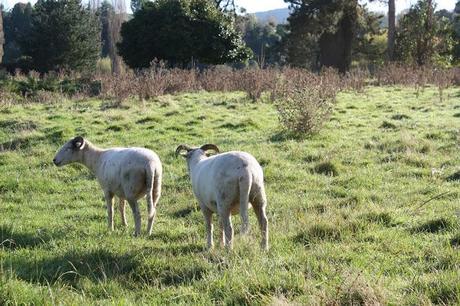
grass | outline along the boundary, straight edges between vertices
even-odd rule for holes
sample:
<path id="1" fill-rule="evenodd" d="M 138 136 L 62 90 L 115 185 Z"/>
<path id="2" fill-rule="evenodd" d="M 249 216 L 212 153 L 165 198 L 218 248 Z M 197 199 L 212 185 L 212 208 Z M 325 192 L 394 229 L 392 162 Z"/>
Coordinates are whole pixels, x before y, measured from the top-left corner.
<path id="1" fill-rule="evenodd" d="M 456 304 L 460 303 L 460 256 L 458 251 L 460 231 L 459 128 L 457 88 L 445 92 L 452 97 L 440 104 L 436 88 L 427 88 L 416 98 L 412 89 L 397 87 L 373 87 L 361 94 L 341 93 L 332 119 L 319 134 L 303 139 L 293 139 L 279 128 L 276 110 L 272 105 L 248 103 L 243 94 L 196 93 L 162 97 L 148 102 L 127 102 L 120 108 L 109 107 L 106 101 L 88 100 L 47 104 L 25 104 L 0 108 L 0 304 L 284 304 Z M 239 236 L 239 218 L 234 218 L 236 233 L 235 249 L 231 252 L 217 248 L 210 252 L 205 250 L 204 221 L 192 193 L 184 160 L 173 155 L 179 143 L 195 144 L 216 143 L 223 151 L 242 150 L 250 152 L 263 164 L 267 189 L 271 249 L 266 254 L 259 249 L 260 236 L 254 215 L 250 214 L 252 229 L 248 237 Z M 133 218 L 128 214 L 129 228 L 124 230 L 117 214 L 115 232 L 108 233 L 103 197 L 98 184 L 86 169 L 78 165 L 56 168 L 51 161 L 57 149 L 66 141 L 77 134 L 82 134 L 101 147 L 122 146 L 143 146 L 156 150 L 164 164 L 163 192 L 152 237 L 132 238 Z M 144 234 L 146 209 L 142 202 Z"/>

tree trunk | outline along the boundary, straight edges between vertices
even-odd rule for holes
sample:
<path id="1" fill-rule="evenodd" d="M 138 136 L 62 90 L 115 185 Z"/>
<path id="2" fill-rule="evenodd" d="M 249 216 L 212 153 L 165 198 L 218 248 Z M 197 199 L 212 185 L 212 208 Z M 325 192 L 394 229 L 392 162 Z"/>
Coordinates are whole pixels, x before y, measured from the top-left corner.
<path id="1" fill-rule="evenodd" d="M 389 0 L 388 3 L 388 33 L 387 52 L 387 56 L 389 61 L 393 61 L 394 59 L 395 38 L 396 28 L 396 15 L 395 0 Z"/>

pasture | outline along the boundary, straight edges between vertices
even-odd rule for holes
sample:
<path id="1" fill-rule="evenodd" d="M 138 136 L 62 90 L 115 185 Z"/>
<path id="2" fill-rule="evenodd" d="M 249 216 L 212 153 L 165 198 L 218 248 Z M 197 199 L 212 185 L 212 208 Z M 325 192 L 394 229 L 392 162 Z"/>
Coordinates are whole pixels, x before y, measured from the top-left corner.
<path id="1" fill-rule="evenodd" d="M 118 108 L 102 100 L 63 101 L 53 104 L 25 104 L 0 107 L 0 304 L 188 304 L 377 304 L 460 304 L 460 90 L 456 88 L 445 91 L 446 99 L 440 103 L 436 88 L 426 88 L 417 98 L 412 87 L 369 87 L 362 93 L 340 92 L 332 118 L 318 134 L 301 139 L 291 137 L 280 129 L 275 106 L 268 103 L 252 103 L 241 93 L 224 94 L 203 92 L 160 97 L 146 102 L 128 101 Z M 266 254 L 259 248 L 260 234 L 254 214 L 250 211 L 251 230 L 247 238 L 239 235 L 239 216 L 234 217 L 235 235 L 234 250 L 229 252 L 218 247 L 211 251 L 206 250 L 204 219 L 192 193 L 185 161 L 174 155 L 175 148 L 182 143 L 197 145 L 216 143 L 222 151 L 241 150 L 252 153 L 264 168 L 268 202 L 270 249 Z M 108 232 L 103 194 L 93 176 L 82 166 L 55 167 L 51 161 L 57 149 L 74 135 L 83 135 L 98 146 L 145 146 L 158 152 L 164 167 L 163 188 L 152 237 L 145 236 L 146 206 L 142 200 L 142 234 L 140 238 L 131 237 L 134 227 L 131 212 L 128 208 L 128 229 L 122 228 L 119 215 L 115 214 L 115 232 Z"/>

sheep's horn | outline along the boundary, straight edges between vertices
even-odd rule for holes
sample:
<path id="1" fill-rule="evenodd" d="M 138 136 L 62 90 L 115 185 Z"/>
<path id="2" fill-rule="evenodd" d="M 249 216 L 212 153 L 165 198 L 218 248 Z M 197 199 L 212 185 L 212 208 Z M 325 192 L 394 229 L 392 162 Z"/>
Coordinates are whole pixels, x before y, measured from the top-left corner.
<path id="1" fill-rule="evenodd" d="M 200 147 L 200 149 L 204 151 L 210 150 L 214 150 L 216 153 L 220 153 L 220 151 L 216 145 L 214 144 L 206 144 Z"/>
<path id="2" fill-rule="evenodd" d="M 182 144 L 178 146 L 175 152 L 176 155 L 179 155 L 181 151 L 186 150 L 186 151 L 190 151 L 192 148 L 190 146 L 183 144 Z"/>

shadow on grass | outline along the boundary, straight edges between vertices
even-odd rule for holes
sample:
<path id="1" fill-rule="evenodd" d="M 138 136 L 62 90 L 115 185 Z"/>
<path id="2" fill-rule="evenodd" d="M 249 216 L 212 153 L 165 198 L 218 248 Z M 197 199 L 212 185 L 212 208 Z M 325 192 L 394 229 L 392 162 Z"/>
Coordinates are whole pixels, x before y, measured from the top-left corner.
<path id="1" fill-rule="evenodd" d="M 201 279 L 208 269 L 205 261 L 193 260 L 189 264 L 184 261 L 190 261 L 189 257 L 182 257 L 183 264 L 176 263 L 177 256 L 200 253 L 205 250 L 204 246 L 192 244 L 188 245 L 181 244 L 164 247 L 155 247 L 130 253 L 119 253 L 115 250 L 99 249 L 84 251 L 70 251 L 62 255 L 41 259 L 22 257 L 15 257 L 7 264 L 18 278 L 28 282 L 46 285 L 57 283 L 63 283 L 74 288 L 78 288 L 80 279 L 88 279 L 96 283 L 112 279 L 124 283 L 128 286 L 132 286 L 133 282 L 143 286 L 147 283 L 156 283 L 165 286 L 176 286 Z M 174 261 L 169 258 L 176 257 Z"/>
<path id="2" fill-rule="evenodd" d="M 458 171 L 454 173 L 446 178 L 447 181 L 452 182 L 456 181 L 460 181 L 460 171 Z"/>
<path id="3" fill-rule="evenodd" d="M 173 217 L 178 218 L 183 218 L 189 215 L 194 211 L 195 211 L 195 208 L 191 207 L 187 207 L 187 208 L 179 210 L 173 213 Z"/>
<path id="4" fill-rule="evenodd" d="M 308 139 L 310 135 L 304 135 L 298 134 L 288 131 L 280 131 L 270 136 L 269 139 L 272 142 L 284 142 L 289 140 L 302 141 Z"/>
<path id="5" fill-rule="evenodd" d="M 412 228 L 410 232 L 419 233 L 436 233 L 444 231 L 448 231 L 454 228 L 455 228 L 455 223 L 450 220 L 446 218 L 443 217 L 435 219 L 429 220 L 419 225 Z"/>
<path id="6" fill-rule="evenodd" d="M 15 151 L 23 149 L 28 149 L 36 145 L 44 143 L 55 144 L 59 144 L 63 143 L 66 139 L 66 133 L 64 130 L 51 128 L 45 130 L 45 136 L 28 136 L 18 137 L 2 143 L 0 143 L 0 152 L 9 151 Z"/>
<path id="7" fill-rule="evenodd" d="M 23 248 L 35 248 L 45 244 L 52 240 L 54 238 L 56 238 L 45 232 L 29 233 L 25 232 L 21 232 L 15 231 L 12 227 L 4 225 L 0 225 L 0 248 L 9 250 L 13 250 Z"/>

